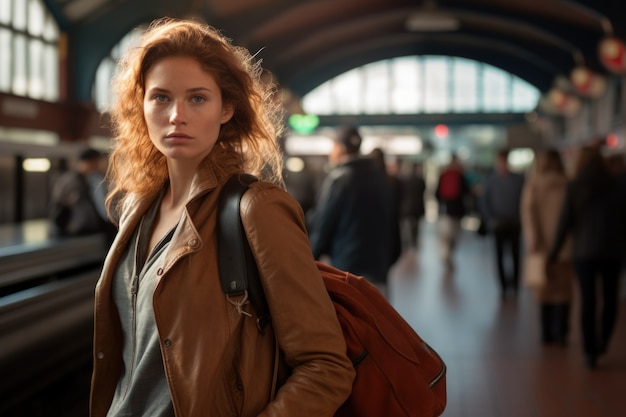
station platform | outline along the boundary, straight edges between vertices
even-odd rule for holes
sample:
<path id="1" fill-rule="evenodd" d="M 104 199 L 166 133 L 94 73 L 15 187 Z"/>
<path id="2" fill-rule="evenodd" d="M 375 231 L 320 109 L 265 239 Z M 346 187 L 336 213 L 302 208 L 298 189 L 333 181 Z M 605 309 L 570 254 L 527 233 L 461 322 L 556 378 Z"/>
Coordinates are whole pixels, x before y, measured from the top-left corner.
<path id="1" fill-rule="evenodd" d="M 105 237 L 99 234 L 75 237 L 57 237 L 52 233 L 49 221 L 42 219 L 0 226 L 0 341 L 0 369 L 4 377 L 0 381 L 0 415 L 4 417 L 40 416 L 77 417 L 87 415 L 87 401 L 91 368 L 93 329 L 93 292 L 107 248 Z"/>
<path id="2" fill-rule="evenodd" d="M 501 298 L 495 264 L 495 245 L 490 235 L 482 236 L 470 231 L 463 231 L 455 256 L 455 269 L 448 275 L 438 256 L 435 223 L 423 223 L 420 249 L 416 252 L 405 252 L 391 271 L 388 293 L 391 302 L 420 335 L 442 356 L 448 367 L 447 380 L 448 405 L 442 417 L 626 417 L 626 400 L 624 396 L 626 381 L 626 280 L 622 279 L 619 316 L 613 340 L 606 355 L 601 358 L 595 371 L 584 368 L 580 334 L 578 299 L 573 304 L 569 342 L 565 347 L 543 346 L 540 340 L 539 321 L 539 308 L 529 289 L 521 287 L 517 297 Z"/>

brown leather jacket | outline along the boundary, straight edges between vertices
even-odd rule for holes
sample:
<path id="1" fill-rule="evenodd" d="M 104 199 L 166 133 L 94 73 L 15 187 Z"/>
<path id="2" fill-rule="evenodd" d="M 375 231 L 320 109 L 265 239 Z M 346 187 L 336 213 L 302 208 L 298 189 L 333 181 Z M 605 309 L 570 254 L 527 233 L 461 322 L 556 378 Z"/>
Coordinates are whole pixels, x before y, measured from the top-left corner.
<path id="1" fill-rule="evenodd" d="M 182 216 L 180 226 L 172 238 L 154 294 L 153 303 L 165 369 L 176 417 L 293 416 L 331 416 L 349 395 L 355 372 L 346 354 L 346 347 L 334 309 L 314 263 L 300 207 L 292 197 L 276 186 L 260 182 L 253 184 L 242 200 L 241 215 L 257 263 L 272 315 L 272 327 L 262 336 L 256 327 L 255 318 L 239 314 L 227 300 L 218 280 L 215 230 L 217 199 L 225 180 L 206 167 L 194 180 L 191 197 Z M 150 205 L 152 198 L 137 202 L 123 213 L 118 235 L 106 259 L 95 297 L 94 369 L 91 392 L 91 417 L 105 417 L 110 404 L 122 369 L 122 336 L 119 317 L 111 296 L 112 280 L 119 261 L 139 221 Z M 291 374 L 272 400 L 272 385 L 276 362 L 276 340 Z"/>

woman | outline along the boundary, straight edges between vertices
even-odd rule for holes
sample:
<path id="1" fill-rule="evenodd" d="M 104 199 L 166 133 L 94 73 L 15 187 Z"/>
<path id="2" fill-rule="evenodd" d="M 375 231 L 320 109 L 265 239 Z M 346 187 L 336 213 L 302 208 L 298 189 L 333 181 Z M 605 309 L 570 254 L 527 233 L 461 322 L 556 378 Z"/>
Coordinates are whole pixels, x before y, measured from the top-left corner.
<path id="1" fill-rule="evenodd" d="M 574 274 L 571 259 L 570 241 L 558 252 L 557 261 L 546 265 L 547 254 L 552 245 L 568 180 L 566 176 L 560 154 L 552 148 L 539 154 L 533 173 L 525 184 L 522 192 L 521 207 L 521 221 L 527 258 L 539 255 L 539 259 L 543 259 L 543 263 L 539 265 L 526 262 L 524 274 L 526 282 L 539 275 L 546 279 L 543 285 L 532 287 L 540 305 L 541 335 L 543 343 L 565 344 L 569 327 L 569 315 L 573 292 Z"/>
<path id="2" fill-rule="evenodd" d="M 581 149 L 577 165 L 576 176 L 568 185 L 558 224 L 555 240 L 550 252 L 550 260 L 555 260 L 569 233 L 573 238 L 573 259 L 581 296 L 581 323 L 586 367 L 592 369 L 596 367 L 598 356 L 605 352 L 614 329 L 617 315 L 619 278 L 621 267 L 621 260 L 625 252 L 626 220 L 624 216 L 624 201 L 616 178 L 610 174 L 597 146 L 586 146 Z M 596 275 L 602 279 L 602 311 L 599 331 L 596 330 Z"/>
<path id="3" fill-rule="evenodd" d="M 152 23 L 138 46 L 127 51 L 114 84 L 117 101 L 111 112 L 116 134 L 108 172 L 113 187 L 107 201 L 111 212 L 119 212 L 119 232 L 106 259 L 96 291 L 95 309 L 94 368 L 91 395 L 91 416 L 332 416 L 349 394 L 354 375 L 338 320 L 315 264 L 298 203 L 281 188 L 281 158 L 274 139 L 278 136 L 279 114 L 268 87 L 260 82 L 261 69 L 246 50 L 233 46 L 215 30 L 200 23 L 164 19 Z M 216 206 L 221 187 L 232 174 L 246 171 L 266 180 L 253 184 L 242 200 L 241 216 L 258 268 L 272 315 L 272 326 L 262 334 L 257 330 L 254 309 L 248 304 L 238 310 L 225 298 L 217 271 Z M 290 376 L 277 380 L 276 375 L 288 368 Z"/>

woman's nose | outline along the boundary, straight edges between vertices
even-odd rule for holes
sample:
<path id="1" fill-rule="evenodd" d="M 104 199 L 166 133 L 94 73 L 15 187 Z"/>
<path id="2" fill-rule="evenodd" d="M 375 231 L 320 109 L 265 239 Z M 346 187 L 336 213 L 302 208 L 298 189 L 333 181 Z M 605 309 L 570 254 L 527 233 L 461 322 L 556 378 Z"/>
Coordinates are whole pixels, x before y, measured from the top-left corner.
<path id="1" fill-rule="evenodd" d="M 182 124 L 186 124 L 184 105 L 179 101 L 175 101 L 172 105 L 170 116 L 170 123 L 175 125 Z"/>

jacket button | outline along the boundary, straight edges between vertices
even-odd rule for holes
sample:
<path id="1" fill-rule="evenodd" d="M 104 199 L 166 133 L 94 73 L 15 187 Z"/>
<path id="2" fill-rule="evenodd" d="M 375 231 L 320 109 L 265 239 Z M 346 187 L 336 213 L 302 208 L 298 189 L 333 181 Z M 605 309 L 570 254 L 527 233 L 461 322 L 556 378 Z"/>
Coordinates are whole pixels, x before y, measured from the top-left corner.
<path id="1" fill-rule="evenodd" d="M 238 385 L 237 383 L 237 389 L 240 391 L 244 390 L 243 389 L 243 385 L 239 383 Z"/>
<path id="2" fill-rule="evenodd" d="M 164 346 L 169 347 L 171 346 L 171 340 L 169 339 L 165 339 L 163 342 Z"/>
<path id="3" fill-rule="evenodd" d="M 198 239 L 193 238 L 195 239 L 190 239 L 188 243 L 189 246 L 193 248 L 194 247 L 198 246 Z"/>
<path id="4" fill-rule="evenodd" d="M 97 358 L 97 359 L 101 360 L 104 359 L 104 353 L 102 352 L 98 352 L 96 356 Z"/>
<path id="5" fill-rule="evenodd" d="M 158 268 L 157 271 L 157 275 L 159 276 L 163 275 L 164 270 L 162 269 L 164 268 Z"/>

